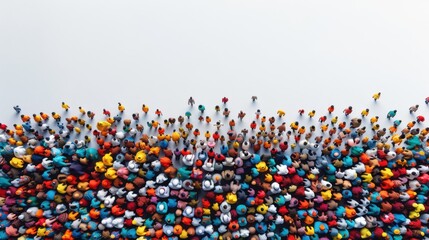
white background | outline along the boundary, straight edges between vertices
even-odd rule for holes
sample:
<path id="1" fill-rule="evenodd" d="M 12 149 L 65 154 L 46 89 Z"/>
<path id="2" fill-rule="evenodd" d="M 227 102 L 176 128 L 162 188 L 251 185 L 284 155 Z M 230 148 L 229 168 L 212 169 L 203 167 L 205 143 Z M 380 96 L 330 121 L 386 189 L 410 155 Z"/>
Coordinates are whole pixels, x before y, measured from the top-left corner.
<path id="1" fill-rule="evenodd" d="M 290 122 L 297 119 L 297 109 L 304 108 L 307 112 L 315 108 L 317 119 L 333 103 L 336 108 L 335 115 L 339 115 L 346 106 L 353 105 L 356 117 L 366 106 L 371 109 L 370 115 L 385 116 L 390 109 L 398 109 L 398 118 L 408 121 L 414 118 L 407 111 L 412 104 L 421 104 L 418 114 L 427 116 L 429 111 L 423 100 L 429 95 L 429 1 L 234 1 L 102 1 L 1 1 L 0 6 L 0 78 L 1 86 L 0 121 L 10 124 L 19 121 L 11 106 L 19 104 L 25 114 L 56 111 L 61 112 L 61 101 L 67 102 L 72 108 L 69 114 L 76 114 L 78 105 L 93 111 L 100 117 L 103 107 L 115 112 L 118 101 L 126 106 L 127 114 L 140 111 L 143 102 L 151 107 L 151 116 L 156 108 L 161 108 L 165 117 L 182 115 L 188 110 L 187 99 L 192 95 L 198 103 L 206 105 L 208 114 L 213 114 L 214 105 L 220 104 L 223 96 L 230 97 L 228 105 L 234 118 L 240 109 L 252 116 L 257 107 L 268 116 L 274 115 L 277 109 L 285 109 L 287 114 L 284 121 Z M 383 92 L 380 101 L 375 104 L 370 96 L 377 91 Z M 259 97 L 257 104 L 252 104 L 250 98 L 253 94 Z"/>

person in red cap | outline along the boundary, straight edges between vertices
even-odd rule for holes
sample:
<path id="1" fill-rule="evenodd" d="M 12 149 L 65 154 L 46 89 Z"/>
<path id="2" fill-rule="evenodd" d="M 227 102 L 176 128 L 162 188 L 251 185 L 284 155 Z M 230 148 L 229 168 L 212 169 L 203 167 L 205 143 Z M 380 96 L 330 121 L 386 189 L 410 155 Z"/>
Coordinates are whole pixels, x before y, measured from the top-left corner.
<path id="1" fill-rule="evenodd" d="M 425 120 L 426 119 L 422 116 L 421 115 L 417 116 L 417 120 L 416 118 L 417 123 L 424 122 Z"/>

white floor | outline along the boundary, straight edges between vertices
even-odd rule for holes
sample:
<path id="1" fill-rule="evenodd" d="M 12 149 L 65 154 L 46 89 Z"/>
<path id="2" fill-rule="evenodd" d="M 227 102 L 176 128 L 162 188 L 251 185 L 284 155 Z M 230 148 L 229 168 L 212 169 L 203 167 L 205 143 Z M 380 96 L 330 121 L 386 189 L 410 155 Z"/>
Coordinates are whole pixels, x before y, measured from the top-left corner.
<path id="1" fill-rule="evenodd" d="M 101 118 L 103 107 L 115 112 L 119 101 L 126 106 L 125 118 L 135 112 L 141 112 L 143 102 L 151 107 L 150 119 L 156 108 L 162 109 L 165 117 L 176 117 L 188 111 L 187 99 L 193 95 L 197 104 L 205 104 L 207 114 L 214 116 L 214 106 L 220 104 L 222 97 L 227 96 L 230 100 L 227 105 L 235 119 L 239 110 L 246 111 L 245 128 L 258 108 L 267 116 L 273 116 L 279 108 L 286 111 L 286 117 L 281 120 L 289 123 L 298 119 L 298 109 L 316 110 L 316 118 L 309 122 L 305 116 L 301 122 L 309 125 L 316 124 L 319 117 L 325 114 L 328 106 L 334 104 L 336 108 L 335 115 L 342 116 L 342 110 L 351 105 L 354 109 L 353 116 L 358 116 L 362 109 L 370 108 L 370 116 L 379 114 L 383 126 L 389 127 L 390 123 L 383 118 L 389 110 L 398 109 L 397 117 L 407 123 L 415 118 L 407 112 L 410 105 L 421 104 L 418 114 L 429 117 L 429 109 L 423 102 L 429 94 L 429 42 L 427 2 L 402 3 L 380 2 L 353 2 L 333 1 L 326 3 L 316 1 L 309 3 L 274 1 L 223 1 L 209 2 L 191 1 L 143 2 L 134 1 L 118 4 L 112 1 L 34 2 L 9 2 L 0 3 L 0 77 L 1 87 L 0 122 L 11 124 L 21 121 L 11 106 L 20 105 L 24 114 L 55 111 L 61 113 L 61 102 L 65 101 L 72 107 L 68 115 L 78 114 L 78 105 L 93 111 Z M 375 104 L 370 96 L 377 91 L 383 92 L 380 101 Z M 252 95 L 259 96 L 256 104 L 250 101 Z"/>

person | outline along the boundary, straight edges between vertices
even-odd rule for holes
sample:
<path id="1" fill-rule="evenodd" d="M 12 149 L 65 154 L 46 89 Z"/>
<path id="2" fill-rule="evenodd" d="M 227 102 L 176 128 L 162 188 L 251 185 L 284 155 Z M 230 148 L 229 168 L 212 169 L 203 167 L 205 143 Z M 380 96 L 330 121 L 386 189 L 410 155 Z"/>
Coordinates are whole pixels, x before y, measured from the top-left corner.
<path id="1" fill-rule="evenodd" d="M 63 101 L 61 105 L 62 107 L 65 111 L 68 111 L 70 107 L 69 106 L 69 105 L 64 102 Z"/>
<path id="2" fill-rule="evenodd" d="M 103 109 L 103 114 L 109 117 L 110 117 L 111 114 L 110 111 L 109 111 L 105 109 Z"/>
<path id="3" fill-rule="evenodd" d="M 201 113 L 202 114 L 203 114 L 205 110 L 205 106 L 204 105 L 200 105 L 199 104 L 198 109 Z"/>
<path id="4" fill-rule="evenodd" d="M 195 103 L 195 101 L 192 96 L 188 99 L 188 105 L 191 105 L 191 108 Z"/>
<path id="5" fill-rule="evenodd" d="M 223 112 L 223 114 L 226 118 L 229 117 L 230 111 L 228 108 L 225 108 Z"/>
<path id="6" fill-rule="evenodd" d="M 16 112 L 18 115 L 21 111 L 21 107 L 20 109 L 19 105 L 14 106 L 13 108 Z"/>
<path id="7" fill-rule="evenodd" d="M 335 117 L 331 119 L 331 125 L 335 125 L 338 121 L 338 116 L 335 116 Z"/>
<path id="8" fill-rule="evenodd" d="M 208 125 L 210 123 L 212 119 L 208 116 L 207 117 L 206 115 L 205 120 Z"/>
<path id="9" fill-rule="evenodd" d="M 242 111 L 240 111 L 238 115 L 238 117 L 240 120 L 244 120 L 243 119 L 245 116 L 247 114 Z"/>
<path id="10" fill-rule="evenodd" d="M 147 105 L 143 104 L 142 107 L 142 111 L 145 113 L 143 114 L 147 114 L 149 110 L 149 107 Z"/>
<path id="11" fill-rule="evenodd" d="M 51 112 L 53 113 L 51 114 L 54 119 L 58 122 L 61 120 L 61 115 L 55 112 Z"/>
<path id="12" fill-rule="evenodd" d="M 222 103 L 225 104 L 227 103 L 229 99 L 227 97 L 223 97 L 222 99 Z"/>
<path id="13" fill-rule="evenodd" d="M 86 112 L 84 108 L 80 106 L 78 108 L 80 113 L 82 114 L 80 115 L 84 115 Z"/>
<path id="14" fill-rule="evenodd" d="M 381 92 L 377 92 L 379 93 L 375 93 L 372 97 L 374 100 L 375 101 L 376 101 L 380 98 L 381 94 Z"/>
<path id="15" fill-rule="evenodd" d="M 124 112 L 125 108 L 125 106 L 119 102 L 118 103 L 118 109 L 121 113 Z"/>
<path id="16" fill-rule="evenodd" d="M 409 110 L 410 114 L 417 111 L 419 107 L 419 105 L 417 104 L 412 106 L 409 108 Z"/>
<path id="17" fill-rule="evenodd" d="M 216 113 L 218 113 L 220 110 L 220 106 L 218 105 L 216 105 L 215 108 Z"/>
<path id="18" fill-rule="evenodd" d="M 261 114 L 261 110 L 260 109 L 256 109 L 258 110 L 255 112 L 256 117 L 255 115 L 256 119 L 260 119 L 259 118 Z"/>
<path id="19" fill-rule="evenodd" d="M 333 113 L 331 112 L 333 112 L 335 108 L 334 109 L 334 105 L 330 105 L 328 108 L 328 113 L 331 114 Z"/>
<path id="20" fill-rule="evenodd" d="M 377 122 L 379 118 L 378 116 L 374 116 L 370 119 L 370 123 L 373 124 Z"/>
<path id="21" fill-rule="evenodd" d="M 395 120 L 393 123 L 395 127 L 397 127 L 403 122 L 400 120 Z"/>
<path id="22" fill-rule="evenodd" d="M 235 128 L 235 123 L 234 119 L 233 119 L 229 121 L 230 130 L 233 130 L 234 126 Z"/>
<path id="23" fill-rule="evenodd" d="M 89 117 L 92 121 L 93 117 L 94 119 L 95 113 L 91 111 L 87 111 L 87 114 L 86 112 L 88 119 Z"/>
<path id="24" fill-rule="evenodd" d="M 257 125 L 255 121 L 251 121 L 253 122 L 250 124 L 250 127 L 252 131 L 256 129 Z"/>
<path id="25" fill-rule="evenodd" d="M 190 118 L 192 115 L 193 114 L 189 111 L 188 110 L 185 114 L 185 115 L 189 120 Z"/>
<path id="26" fill-rule="evenodd" d="M 214 126 L 217 128 L 218 132 L 223 125 L 224 125 L 221 121 L 217 121 L 213 126 Z"/>
<path id="27" fill-rule="evenodd" d="M 178 119 L 179 124 L 182 125 L 184 121 L 184 117 L 183 116 L 179 116 Z"/>
<path id="28" fill-rule="evenodd" d="M 392 110 L 388 112 L 387 117 L 389 119 L 393 118 L 393 116 L 394 118 L 397 112 L 397 110 Z"/>
<path id="29" fill-rule="evenodd" d="M 351 114 L 352 112 L 352 106 L 350 106 L 342 111 L 344 112 L 342 113 L 345 113 L 345 116 L 347 116 Z"/>
<path id="30" fill-rule="evenodd" d="M 369 109 L 367 108 L 363 110 L 362 109 L 361 116 L 364 117 L 368 116 L 369 112 Z"/>

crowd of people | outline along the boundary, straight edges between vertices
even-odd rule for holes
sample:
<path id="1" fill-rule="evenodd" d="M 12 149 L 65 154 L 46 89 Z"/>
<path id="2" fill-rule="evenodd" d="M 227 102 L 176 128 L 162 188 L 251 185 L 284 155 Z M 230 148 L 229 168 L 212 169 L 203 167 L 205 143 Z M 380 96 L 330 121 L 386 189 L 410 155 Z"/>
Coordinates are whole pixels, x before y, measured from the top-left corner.
<path id="1" fill-rule="evenodd" d="M 305 126 L 299 119 L 289 122 L 283 121 L 287 113 L 281 109 L 271 116 L 262 114 L 260 110 L 253 113 L 228 108 L 229 99 L 225 96 L 211 111 L 191 96 L 187 102 L 190 110 L 178 117 L 165 116 L 160 109 L 152 109 L 143 103 L 141 110 L 130 113 L 130 118 L 124 117 L 128 109 L 119 102 L 116 110 L 88 111 L 79 106 L 75 111 L 65 102 L 61 102 L 62 112 L 26 114 L 19 106 L 12 106 L 22 121 L 14 124 L 0 123 L 0 239 L 254 239 L 429 239 L 429 127 L 424 126 L 425 118 L 418 103 L 405 110 L 393 110 L 378 116 L 370 107 L 356 112 L 352 105 L 338 111 L 334 105 L 327 106 L 326 112 L 318 115 L 315 110 L 298 109 L 300 117 L 314 119 L 315 125 Z M 409 111 L 415 120 L 403 123 L 396 115 L 398 111 Z M 380 126 L 380 118 L 387 118 L 391 126 Z M 247 118 L 249 125 L 241 129 L 237 124 Z M 381 92 L 373 94 L 373 100 L 380 104 Z M 212 112 L 220 115 L 219 119 L 212 120 Z M 251 96 L 250 101 L 259 101 L 257 96 Z M 429 96 L 421 105 L 429 104 Z"/>

